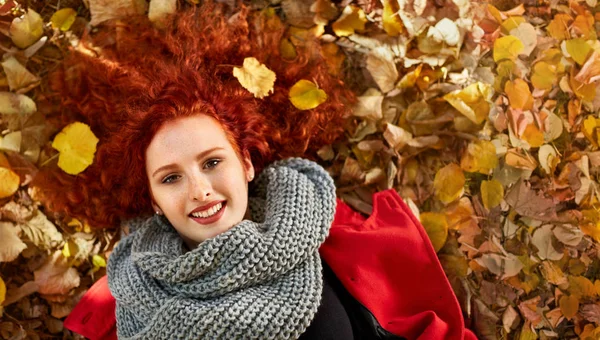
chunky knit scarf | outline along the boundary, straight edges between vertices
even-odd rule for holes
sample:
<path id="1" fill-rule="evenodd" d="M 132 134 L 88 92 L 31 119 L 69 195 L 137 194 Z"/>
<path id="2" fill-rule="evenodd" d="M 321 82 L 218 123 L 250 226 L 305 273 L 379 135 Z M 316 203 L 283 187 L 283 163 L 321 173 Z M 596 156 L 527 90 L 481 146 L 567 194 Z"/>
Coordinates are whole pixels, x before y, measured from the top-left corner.
<path id="1" fill-rule="evenodd" d="M 262 171 L 251 189 L 249 205 L 253 221 L 244 220 L 218 236 L 204 241 L 196 248 L 186 253 L 183 242 L 167 219 L 157 215 L 144 221 L 133 222 L 134 232 L 121 240 L 110 257 L 108 265 L 109 288 L 116 299 L 117 332 L 120 339 L 237 339 L 241 338 L 280 339 L 298 338 L 310 324 L 320 303 L 323 283 L 318 248 L 327 236 L 335 211 L 335 189 L 332 179 L 325 170 L 314 162 L 297 157 L 273 163 Z"/>

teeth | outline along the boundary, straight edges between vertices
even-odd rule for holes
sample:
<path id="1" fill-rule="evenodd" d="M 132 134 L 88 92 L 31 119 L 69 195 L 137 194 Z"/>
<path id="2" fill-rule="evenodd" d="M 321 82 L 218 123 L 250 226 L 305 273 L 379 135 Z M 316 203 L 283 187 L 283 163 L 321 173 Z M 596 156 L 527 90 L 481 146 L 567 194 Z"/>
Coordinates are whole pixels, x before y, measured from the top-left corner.
<path id="1" fill-rule="evenodd" d="M 222 207 L 222 203 L 218 203 L 218 204 L 212 207 L 205 211 L 201 212 L 192 213 L 193 218 L 194 217 L 201 218 L 206 218 L 211 216 L 215 214 L 219 211 L 220 211 Z"/>

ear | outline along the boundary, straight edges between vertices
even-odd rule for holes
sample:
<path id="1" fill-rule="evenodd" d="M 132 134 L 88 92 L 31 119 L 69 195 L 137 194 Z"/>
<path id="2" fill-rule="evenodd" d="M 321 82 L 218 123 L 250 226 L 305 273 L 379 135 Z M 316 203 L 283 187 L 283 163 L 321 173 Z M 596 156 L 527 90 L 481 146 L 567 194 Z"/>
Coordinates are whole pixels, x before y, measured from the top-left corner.
<path id="1" fill-rule="evenodd" d="M 162 210 L 160 208 L 156 203 L 153 197 L 152 193 L 150 193 L 151 199 L 151 204 L 152 208 L 155 213 L 158 212 L 159 214 L 163 214 Z"/>
<path id="2" fill-rule="evenodd" d="M 245 150 L 243 153 L 243 161 L 245 170 L 246 180 L 249 182 L 253 180 L 255 176 L 255 172 L 254 167 L 251 160 L 250 154 Z"/>

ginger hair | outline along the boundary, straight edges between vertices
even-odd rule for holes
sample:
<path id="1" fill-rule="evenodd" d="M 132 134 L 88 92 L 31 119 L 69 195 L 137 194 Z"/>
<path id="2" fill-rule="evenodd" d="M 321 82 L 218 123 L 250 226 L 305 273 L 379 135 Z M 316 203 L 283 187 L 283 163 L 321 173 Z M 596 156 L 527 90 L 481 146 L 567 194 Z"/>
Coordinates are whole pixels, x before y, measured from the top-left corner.
<path id="1" fill-rule="evenodd" d="M 128 219 L 152 213 L 148 180 L 145 170 L 145 151 L 156 132 L 167 121 L 197 114 L 207 114 L 219 120 L 237 152 L 248 152 L 258 173 L 270 162 L 287 157 L 302 156 L 313 158 L 319 148 L 334 141 L 343 134 L 343 122 L 356 98 L 339 77 L 331 75 L 316 43 L 309 49 L 298 48 L 298 56 L 293 60 L 285 60 L 280 55 L 279 44 L 284 32 L 284 28 L 261 25 L 245 6 L 234 16 L 226 18 L 223 5 L 208 3 L 178 13 L 165 22 L 162 28 L 157 28 L 144 16 L 132 17 L 123 22 L 115 22 L 101 26 L 98 34 L 84 34 L 82 45 L 99 54 L 84 53 L 79 49 L 72 49 L 49 79 L 52 98 L 58 98 L 60 111 L 48 119 L 60 129 L 75 120 L 88 124 L 99 140 L 93 164 L 76 176 L 66 174 L 54 164 L 42 168 L 32 182 L 36 195 L 48 210 L 57 214 L 82 219 L 95 228 L 115 228 Z M 245 57 L 254 57 L 277 74 L 274 93 L 262 99 L 257 99 L 232 76 L 232 65 L 242 65 Z M 328 95 L 328 100 L 316 108 L 306 111 L 297 110 L 288 99 L 289 88 L 302 78 L 316 82 Z"/>

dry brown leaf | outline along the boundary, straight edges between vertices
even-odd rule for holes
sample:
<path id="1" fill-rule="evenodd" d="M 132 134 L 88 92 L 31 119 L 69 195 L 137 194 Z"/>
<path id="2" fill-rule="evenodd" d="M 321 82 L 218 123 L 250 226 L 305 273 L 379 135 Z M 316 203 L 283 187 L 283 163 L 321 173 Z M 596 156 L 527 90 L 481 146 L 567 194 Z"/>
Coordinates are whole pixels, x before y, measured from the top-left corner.
<path id="1" fill-rule="evenodd" d="M 39 287 L 38 293 L 42 294 L 46 294 L 50 295 L 55 294 L 67 294 L 71 289 L 79 286 L 80 282 L 80 276 L 76 269 L 70 266 L 67 260 L 62 255 L 61 251 L 55 251 L 46 261 L 41 267 L 34 272 L 35 281 Z"/>
<path id="2" fill-rule="evenodd" d="M 24 88 L 31 89 L 33 84 L 34 87 L 39 83 L 40 79 L 36 76 L 32 74 L 22 65 L 13 57 L 10 57 L 1 62 L 1 64 L 7 77 L 8 84 L 11 91 L 15 91 Z"/>
<path id="3" fill-rule="evenodd" d="M 93 27 L 108 20 L 125 18 L 134 15 L 144 14 L 148 8 L 148 3 L 144 0 L 88 0 L 91 18 L 90 23 Z"/>
<path id="4" fill-rule="evenodd" d="M 386 46 L 382 46 L 374 49 L 368 54 L 366 64 L 367 62 L 366 68 L 370 73 L 379 88 L 383 93 L 387 93 L 395 88 L 395 84 L 398 79 L 398 72 L 394 60 L 394 56 L 391 50 Z"/>
<path id="5" fill-rule="evenodd" d="M 150 0 L 148 8 L 148 18 L 153 22 L 157 22 L 167 17 L 168 15 L 175 14 L 177 9 L 177 0 Z"/>
<path id="6" fill-rule="evenodd" d="M 556 211 L 556 207 L 552 199 L 545 197 L 542 193 L 538 193 L 528 187 L 524 180 L 520 179 L 508 192 L 505 197 L 505 201 L 519 214 L 537 219 L 541 221 L 551 221 L 557 218 Z"/>
<path id="7" fill-rule="evenodd" d="M 19 236 L 19 229 L 10 222 L 0 222 L 0 262 L 10 262 L 16 259 L 18 256 L 27 246 L 26 244 L 22 242 Z"/>
<path id="8" fill-rule="evenodd" d="M 557 251 L 552 244 L 552 225 L 545 225 L 535 230 L 531 239 L 532 244 L 535 245 L 538 250 L 537 255 L 543 260 L 560 260 L 564 254 Z"/>
<path id="9" fill-rule="evenodd" d="M 18 225 L 30 241 L 41 249 L 51 249 L 56 247 L 63 242 L 63 236 L 56 228 L 54 224 L 48 220 L 46 216 L 40 211 L 36 210 L 31 219 L 23 224 Z"/>
<path id="10" fill-rule="evenodd" d="M 283 0 L 281 3 L 281 7 L 286 16 L 286 20 L 292 25 L 303 28 L 309 28 L 315 24 L 314 17 L 315 19 L 315 14 L 311 10 L 312 6 L 316 3 L 314 0 Z M 324 24 L 325 26 L 328 22 L 326 20 Z"/>

